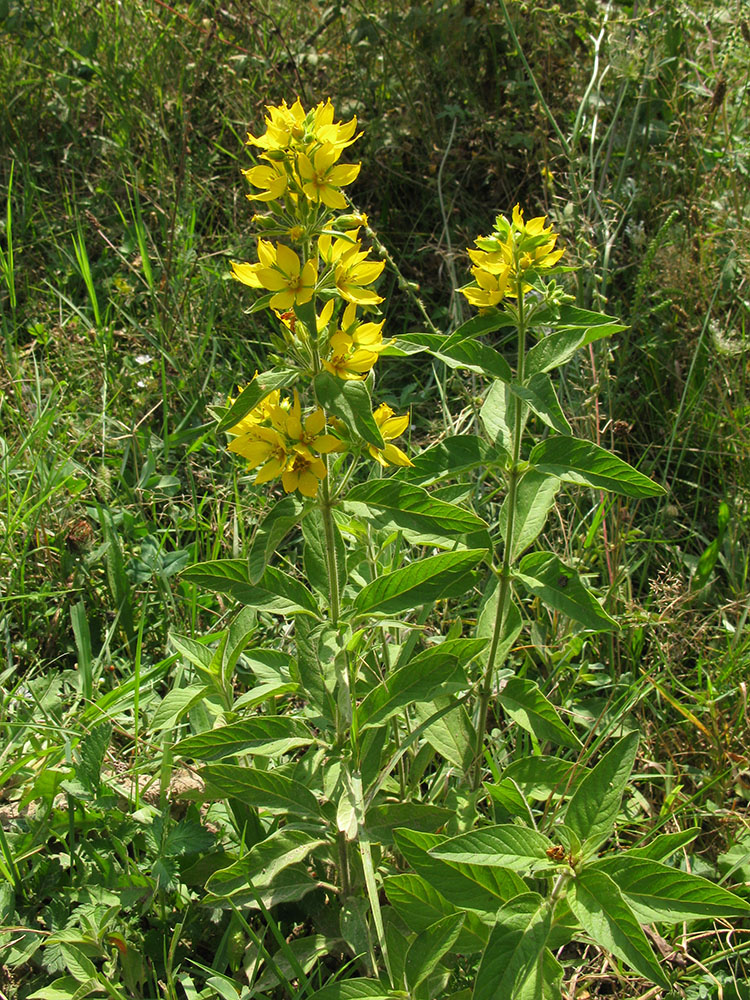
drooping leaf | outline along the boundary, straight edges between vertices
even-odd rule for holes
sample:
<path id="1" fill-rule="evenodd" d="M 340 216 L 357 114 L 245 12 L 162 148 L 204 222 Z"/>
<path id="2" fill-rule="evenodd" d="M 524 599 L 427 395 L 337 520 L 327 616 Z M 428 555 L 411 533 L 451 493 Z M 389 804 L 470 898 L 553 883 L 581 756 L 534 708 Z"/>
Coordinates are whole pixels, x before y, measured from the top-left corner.
<path id="1" fill-rule="evenodd" d="M 506 1000 L 517 997 L 519 991 L 533 973 L 535 964 L 543 953 L 550 930 L 551 918 L 550 908 L 545 900 L 537 893 L 525 892 L 504 904 L 497 914 L 496 921 L 480 963 L 471 1000 Z"/>
<path id="2" fill-rule="evenodd" d="M 248 559 L 249 567 L 248 578 L 251 584 L 259 583 L 278 546 L 292 529 L 300 525 L 308 512 L 315 505 L 311 501 L 303 502 L 294 495 L 286 495 L 275 503 L 256 528 L 250 547 Z"/>
<path id="3" fill-rule="evenodd" d="M 291 750 L 314 742 L 315 736 L 303 721 L 289 716 L 260 716 L 253 718 L 248 718 L 183 739 L 174 747 L 174 751 L 180 756 L 209 761 L 245 753 L 262 756 L 269 756 L 286 753 Z"/>
<path id="4" fill-rule="evenodd" d="M 214 789 L 224 796 L 237 797 L 249 805 L 267 809 L 273 812 L 290 812 L 296 815 L 318 818 L 320 814 L 317 799 L 308 787 L 280 773 L 226 764 L 218 764 L 205 766 L 201 773 Z"/>
<path id="5" fill-rule="evenodd" d="M 470 768 L 474 752 L 474 730 L 466 708 L 459 704 L 454 710 L 435 720 L 425 731 L 425 737 L 435 750 L 451 763 L 466 773 Z M 447 700 L 439 699 L 433 702 L 420 702 L 413 707 L 417 721 L 421 724 L 425 722 L 436 712 L 447 704 Z"/>
<path id="6" fill-rule="evenodd" d="M 433 971 L 442 957 L 452 949 L 463 926 L 465 915 L 461 913 L 454 913 L 441 918 L 420 932 L 410 946 L 405 959 L 405 970 L 406 980 L 410 990 L 414 991 Z"/>
<path id="7" fill-rule="evenodd" d="M 526 555 L 521 561 L 516 575 L 533 594 L 541 599 L 545 605 L 563 614 L 592 631 L 610 631 L 619 627 L 617 622 L 606 612 L 593 595 L 583 584 L 574 570 L 564 564 L 554 553 L 535 551 Z"/>
<path id="8" fill-rule="evenodd" d="M 422 487 L 395 479 L 390 478 L 371 480 L 353 487 L 347 495 L 347 506 L 354 504 L 365 505 L 365 512 L 376 526 L 385 530 L 401 530 L 417 536 L 416 544 L 434 544 L 433 540 L 449 540 L 476 532 L 487 532 L 487 523 L 463 507 L 434 498 Z"/>
<path id="9" fill-rule="evenodd" d="M 551 866 L 547 851 L 554 846 L 549 838 L 533 829 L 510 824 L 502 824 L 483 828 L 456 836 L 430 849 L 430 854 L 440 859 L 471 864 L 502 867 L 521 872 L 534 871 Z"/>
<path id="10" fill-rule="evenodd" d="M 637 858 L 625 854 L 597 860 L 592 867 L 607 874 L 618 886 L 640 923 L 669 922 L 705 918 L 725 918 L 745 916 L 750 912 L 750 904 L 735 894 L 703 878 L 645 858 Z"/>
<path id="11" fill-rule="evenodd" d="M 521 789 L 528 798 L 545 801 L 552 795 L 560 795 L 572 793 L 586 771 L 576 763 L 551 756 L 523 756 L 511 762 L 503 771 L 503 777 L 512 779 Z"/>
<path id="12" fill-rule="evenodd" d="M 508 715 L 520 726 L 534 735 L 541 742 L 548 741 L 577 750 L 581 747 L 579 739 L 563 722 L 552 703 L 548 701 L 535 682 L 526 678 L 509 677 L 505 681 L 497 696 L 498 701 Z"/>
<path id="13" fill-rule="evenodd" d="M 480 413 L 482 423 L 490 439 L 507 454 L 512 454 L 516 411 L 516 397 L 507 383 L 497 381 L 492 384 L 483 404 Z M 528 417 L 529 409 L 528 404 L 521 400 L 521 421 L 524 426 Z"/>
<path id="14" fill-rule="evenodd" d="M 549 375 L 540 372 L 532 376 L 524 386 L 511 382 L 509 386 L 511 393 L 525 402 L 531 409 L 545 424 L 561 434 L 570 435 L 572 431 L 563 411 Z"/>
<path id="15" fill-rule="evenodd" d="M 466 687 L 467 682 L 463 667 L 479 654 L 486 644 L 484 639 L 449 639 L 416 655 L 405 665 L 391 674 L 365 697 L 358 709 L 362 729 L 381 725 L 405 706 L 415 702 L 429 702 L 441 695 L 453 693 Z"/>
<path id="16" fill-rule="evenodd" d="M 299 370 L 290 368 L 276 368 L 270 371 L 258 374 L 240 394 L 231 407 L 221 420 L 218 427 L 218 433 L 228 430 L 234 426 L 253 409 L 275 390 L 285 388 L 291 385 L 299 379 Z"/>
<path id="17" fill-rule="evenodd" d="M 321 372 L 312 380 L 317 400 L 327 413 L 336 416 L 343 421 L 347 427 L 356 429 L 357 434 L 367 443 L 381 449 L 385 446 L 382 435 L 372 413 L 372 403 L 369 391 L 364 381 L 339 379 L 327 372 Z"/>
<path id="18" fill-rule="evenodd" d="M 325 844 L 325 840 L 303 830 L 290 827 L 284 827 L 252 847 L 247 854 L 230 865 L 212 874 L 206 883 L 206 888 L 214 897 L 231 898 L 237 907 L 255 903 L 256 892 L 265 892 L 273 883 L 280 872 L 289 867 L 306 861 L 315 849 Z"/>
<path id="19" fill-rule="evenodd" d="M 670 983 L 662 971 L 639 923 L 614 881 L 602 871 L 589 867 L 579 871 L 577 878 L 570 883 L 567 899 L 572 910 L 584 930 L 596 943 L 621 959 L 642 976 L 665 989 L 670 990 Z"/>
<path id="20" fill-rule="evenodd" d="M 283 615 L 304 613 L 317 616 L 318 606 L 315 598 L 302 583 L 275 567 L 267 566 L 259 585 L 250 584 L 247 561 L 238 559 L 224 559 L 198 564 L 185 570 L 181 577 L 208 589 L 229 595 L 241 603 L 253 608 Z"/>
<path id="21" fill-rule="evenodd" d="M 391 876 L 385 878 L 383 884 L 389 902 L 409 927 L 418 933 L 443 917 L 461 912 L 459 908 L 450 903 L 426 880 L 414 874 Z M 456 951 L 463 954 L 472 954 L 484 948 L 490 933 L 489 926 L 476 913 L 466 912 L 464 925 L 455 944 Z M 494 916 L 487 915 L 485 919 L 494 922 Z"/>
<path id="22" fill-rule="evenodd" d="M 195 684 L 182 688 L 174 688 L 168 692 L 159 704 L 153 714 L 150 727 L 153 733 L 175 726 L 188 711 L 206 697 L 213 688 L 207 684 Z"/>
<path id="23" fill-rule="evenodd" d="M 454 817 L 451 809 L 431 803 L 409 802 L 396 802 L 373 805 L 367 810 L 365 825 L 371 840 L 388 845 L 393 842 L 393 831 L 397 828 L 402 827 L 427 832 L 433 832 L 442 827 Z"/>
<path id="24" fill-rule="evenodd" d="M 564 822 L 577 835 L 584 847 L 586 856 L 592 856 L 611 834 L 619 811 L 623 794 L 634 765 L 639 739 L 635 731 L 620 739 L 582 779 L 569 801 Z"/>
<path id="25" fill-rule="evenodd" d="M 402 828 L 393 831 L 396 845 L 414 871 L 432 885 L 439 886 L 441 894 L 454 905 L 493 914 L 502 903 L 525 891 L 525 885 L 522 879 L 512 870 L 440 859 L 429 853 L 430 849 L 443 843 L 449 838 L 444 835 Z"/>
<path id="26" fill-rule="evenodd" d="M 430 483 L 448 476 L 452 476 L 479 468 L 485 468 L 504 463 L 506 455 L 489 444 L 477 435 L 468 435 L 455 435 L 435 444 L 414 458 L 412 467 L 399 471 L 398 476 L 401 480 L 420 484 Z"/>
<path id="27" fill-rule="evenodd" d="M 666 491 L 658 484 L 616 456 L 593 443 L 564 435 L 556 435 L 542 441 L 533 448 L 529 458 L 530 463 L 537 471 L 557 477 L 564 481 L 592 487 L 635 498 L 663 495 Z"/>
<path id="28" fill-rule="evenodd" d="M 511 557 L 513 562 L 536 540 L 543 528 L 561 485 L 559 478 L 540 473 L 530 468 L 522 476 L 517 486 Z M 507 543 L 508 497 L 500 509 L 499 525 L 503 537 Z"/>
<path id="29" fill-rule="evenodd" d="M 487 554 L 485 548 L 443 553 L 420 560 L 379 578 L 364 587 L 354 599 L 354 610 L 358 615 L 379 614 L 397 614 L 437 600 L 465 594 L 471 583 L 471 572 Z"/>

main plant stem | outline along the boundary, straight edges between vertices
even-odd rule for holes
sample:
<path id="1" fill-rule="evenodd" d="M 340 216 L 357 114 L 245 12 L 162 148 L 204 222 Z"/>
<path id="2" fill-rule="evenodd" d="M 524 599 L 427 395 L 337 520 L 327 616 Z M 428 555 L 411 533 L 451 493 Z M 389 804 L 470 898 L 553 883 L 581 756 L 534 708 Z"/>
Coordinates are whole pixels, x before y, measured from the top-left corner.
<path id="1" fill-rule="evenodd" d="M 493 631 L 480 692 L 472 782 L 472 789 L 476 790 L 481 782 L 484 739 L 496 667 L 497 652 L 506 627 L 510 607 L 511 585 L 511 564 L 512 560 L 518 483 L 521 475 L 520 458 L 523 433 L 523 402 L 519 396 L 513 396 L 513 437 L 512 460 L 508 476 L 507 508 L 508 512 L 505 534 L 502 564 L 498 574 L 499 578 L 497 606 Z M 518 350 L 516 379 L 519 386 L 523 383 L 525 367 L 525 344 L 526 336 L 522 277 L 518 278 L 518 308 L 517 312 Z"/>

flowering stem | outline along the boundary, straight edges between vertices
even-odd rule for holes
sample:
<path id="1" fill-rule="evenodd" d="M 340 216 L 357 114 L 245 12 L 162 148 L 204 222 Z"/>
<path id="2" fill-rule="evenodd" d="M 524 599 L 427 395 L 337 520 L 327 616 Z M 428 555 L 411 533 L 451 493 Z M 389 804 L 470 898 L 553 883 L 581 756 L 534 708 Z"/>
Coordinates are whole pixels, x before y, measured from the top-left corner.
<path id="1" fill-rule="evenodd" d="M 521 471 L 519 466 L 523 433 L 523 402 L 519 396 L 513 396 L 513 443 L 512 460 L 508 478 L 507 508 L 508 512 L 505 534 L 502 565 L 499 574 L 498 595 L 495 621 L 480 693 L 472 783 L 472 788 L 476 790 L 481 782 L 484 739 L 496 665 L 497 650 L 504 634 L 510 608 L 511 576 L 517 492 Z M 516 380 L 519 385 L 523 383 L 525 366 L 526 319 L 524 313 L 523 277 L 521 272 L 517 280 L 518 300 L 517 320 L 518 340 L 518 354 Z"/>

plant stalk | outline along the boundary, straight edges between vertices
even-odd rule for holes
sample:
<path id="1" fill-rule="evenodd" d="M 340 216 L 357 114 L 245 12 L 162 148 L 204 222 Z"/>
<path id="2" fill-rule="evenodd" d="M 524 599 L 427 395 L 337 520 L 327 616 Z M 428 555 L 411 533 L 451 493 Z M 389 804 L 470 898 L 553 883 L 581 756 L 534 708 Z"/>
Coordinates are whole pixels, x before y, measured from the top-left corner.
<path id="1" fill-rule="evenodd" d="M 481 783 L 483 746 L 495 672 L 497 651 L 506 625 L 510 604 L 511 582 L 511 571 L 518 483 L 521 475 L 519 465 L 523 432 L 523 401 L 516 395 L 513 400 L 514 414 L 512 463 L 510 468 L 507 500 L 508 512 L 503 552 L 503 560 L 499 575 L 497 610 L 485 671 L 481 686 L 471 787 L 475 791 Z M 519 274 L 517 281 L 518 300 L 517 323 L 518 335 L 517 382 L 523 384 L 525 365 L 526 322 L 524 312 L 523 275 Z"/>

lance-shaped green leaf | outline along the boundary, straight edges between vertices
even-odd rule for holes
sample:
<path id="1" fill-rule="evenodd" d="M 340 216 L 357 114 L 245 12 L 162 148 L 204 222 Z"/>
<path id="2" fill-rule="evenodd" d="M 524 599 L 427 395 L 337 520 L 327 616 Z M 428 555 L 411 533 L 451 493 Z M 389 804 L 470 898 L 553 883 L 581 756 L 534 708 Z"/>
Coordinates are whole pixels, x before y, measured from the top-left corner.
<path id="1" fill-rule="evenodd" d="M 470 337 L 459 336 L 457 332 L 448 337 L 426 333 L 407 334 L 396 339 L 396 351 L 404 355 L 423 350 L 431 354 L 452 369 L 464 369 L 504 381 L 510 381 L 512 374 L 510 367 L 503 357 L 494 348 Z"/>
<path id="2" fill-rule="evenodd" d="M 180 756 L 209 761 L 245 753 L 262 756 L 269 756 L 286 753 L 293 749 L 311 744 L 315 738 L 303 721 L 287 716 L 262 716 L 243 720 L 189 737 L 177 743 L 173 750 Z"/>
<path id="3" fill-rule="evenodd" d="M 229 866 L 214 873 L 206 883 L 206 890 L 216 897 L 232 897 L 235 905 L 240 906 L 255 902 L 255 890 L 264 891 L 270 887 L 279 873 L 286 868 L 305 861 L 316 848 L 326 844 L 325 840 L 302 830 L 285 826 L 254 846 L 246 855 Z"/>
<path id="4" fill-rule="evenodd" d="M 310 996 L 307 1000 L 392 1000 L 392 998 L 405 998 L 405 994 L 395 993 L 385 988 L 377 979 L 349 979 L 343 981 L 330 984 Z"/>
<path id="5" fill-rule="evenodd" d="M 636 972 L 665 989 L 670 990 L 670 983 L 662 971 L 639 923 L 614 881 L 603 872 L 592 868 L 584 868 L 570 884 L 567 899 L 572 910 L 584 930 L 599 945 L 624 961 Z"/>
<path id="6" fill-rule="evenodd" d="M 414 873 L 384 878 L 383 885 L 389 902 L 409 927 L 418 933 L 445 916 L 454 915 L 462 911 L 446 899 L 429 882 Z M 483 950 L 490 932 L 487 922 L 494 922 L 494 915 L 484 915 L 484 920 L 476 913 L 470 911 L 465 913 L 465 921 L 455 945 L 456 951 L 463 954 L 470 954 Z"/>
<path id="7" fill-rule="evenodd" d="M 659 862 L 664 862 L 683 847 L 693 842 L 701 832 L 701 827 L 695 826 L 673 833 L 663 833 L 652 838 L 643 846 L 631 848 L 627 852 L 628 856 L 633 856 L 647 858 Z"/>
<path id="8" fill-rule="evenodd" d="M 448 761 L 464 772 L 469 770 L 473 759 L 475 737 L 472 722 L 464 705 L 458 705 L 454 710 L 435 720 L 425 731 L 425 737 L 432 747 Z M 418 723 L 423 724 L 440 709 L 447 706 L 449 699 L 439 699 L 432 702 L 420 702 L 415 704 L 414 711 Z"/>
<path id="9" fill-rule="evenodd" d="M 204 777 L 222 796 L 238 798 L 246 804 L 274 812 L 288 812 L 302 816 L 319 818 L 320 814 L 317 799 L 309 788 L 285 775 L 270 771 L 264 771 L 237 765 L 217 764 L 206 766 L 201 772 Z"/>
<path id="10" fill-rule="evenodd" d="M 429 926 L 419 933 L 408 949 L 405 960 L 405 970 L 406 980 L 410 990 L 413 991 L 433 972 L 441 958 L 453 948 L 463 926 L 465 914 L 458 913 L 445 916 Z"/>
<path id="11" fill-rule="evenodd" d="M 364 381 L 339 379 L 327 372 L 322 372 L 313 379 L 313 386 L 318 403 L 325 409 L 328 414 L 338 416 L 348 428 L 353 429 L 367 443 L 377 448 L 384 448 L 384 442 L 380 431 L 372 413 L 372 404 L 370 394 Z"/>
<path id="12" fill-rule="evenodd" d="M 705 918 L 725 918 L 747 916 L 750 911 L 750 905 L 735 894 L 703 878 L 645 858 L 637 858 L 625 854 L 601 859 L 591 866 L 607 874 L 618 886 L 640 923 L 669 922 Z"/>
<path id="13" fill-rule="evenodd" d="M 570 799 L 565 816 L 565 823 L 576 835 L 583 845 L 585 856 L 592 856 L 611 834 L 619 812 L 623 794 L 634 765 L 639 739 L 637 732 L 632 732 L 620 739 L 583 778 Z"/>
<path id="14" fill-rule="evenodd" d="M 241 603 L 253 608 L 284 615 L 304 613 L 317 616 L 318 606 L 314 596 L 304 585 L 279 569 L 268 565 L 259 584 L 254 586 L 249 580 L 248 565 L 245 560 L 227 559 L 202 563 L 188 568 L 183 572 L 182 577 L 208 589 L 229 595 Z"/>
<path id="15" fill-rule="evenodd" d="M 223 686 L 226 691 L 230 691 L 233 672 L 239 658 L 248 645 L 257 627 L 257 615 L 254 608 L 243 607 L 237 614 L 227 630 L 227 638 L 222 650 L 222 655 L 220 673 Z"/>
<path id="16" fill-rule="evenodd" d="M 258 374 L 240 394 L 231 407 L 221 420 L 218 429 L 219 433 L 225 431 L 234 426 L 253 409 L 275 390 L 286 388 L 299 379 L 299 370 L 290 368 L 277 368 L 270 371 Z"/>
<path id="17" fill-rule="evenodd" d="M 495 332 L 500 329 L 507 327 L 513 327 L 515 322 L 507 313 L 496 311 L 492 311 L 474 316 L 459 326 L 450 336 L 450 342 L 462 341 Z"/>
<path id="18" fill-rule="evenodd" d="M 347 495 L 347 504 L 356 503 L 365 505 L 377 527 L 389 530 L 404 530 L 427 536 L 453 538 L 479 531 L 487 531 L 487 523 L 465 508 L 432 497 L 429 492 L 420 486 L 391 478 L 374 480 L 354 486 Z"/>
<path id="19" fill-rule="evenodd" d="M 530 463 L 537 471 L 556 476 L 561 480 L 600 489 L 635 498 L 663 495 L 666 491 L 661 486 L 619 458 L 602 448 L 590 442 L 567 436 L 558 435 L 546 439 L 533 448 L 529 458 Z"/>
<path id="20" fill-rule="evenodd" d="M 461 368 L 505 382 L 510 382 L 512 377 L 512 371 L 506 360 L 495 350 L 482 342 L 471 339 L 456 341 L 451 338 L 451 342 L 446 342 L 439 351 L 435 351 L 435 356 L 444 362 L 449 368 Z"/>
<path id="21" fill-rule="evenodd" d="M 514 562 L 522 552 L 532 544 L 541 533 L 550 511 L 554 505 L 556 495 L 560 488 L 561 482 L 557 477 L 543 474 L 533 469 L 529 469 L 521 476 L 517 487 L 511 559 Z M 507 496 L 500 510 L 499 526 L 504 540 L 507 540 L 508 506 Z"/>
<path id="22" fill-rule="evenodd" d="M 586 771 L 575 762 L 551 756 L 523 756 L 511 762 L 503 771 L 503 779 L 513 779 L 527 798 L 545 801 L 552 795 L 568 794 L 577 786 Z"/>
<path id="23" fill-rule="evenodd" d="M 583 585 L 575 571 L 567 566 L 553 553 L 537 551 L 528 554 L 521 561 L 516 575 L 533 594 L 541 599 L 545 605 L 563 614 L 592 631 L 609 631 L 619 628 L 618 623 L 608 615 L 590 591 Z"/>
<path id="24" fill-rule="evenodd" d="M 576 735 L 563 723 L 554 706 L 543 694 L 536 683 L 526 678 L 508 677 L 497 695 L 498 702 L 513 721 L 527 731 L 532 733 L 541 742 L 550 742 L 576 750 L 580 749 L 581 745 Z"/>
<path id="25" fill-rule="evenodd" d="M 398 471 L 398 478 L 407 482 L 429 483 L 448 476 L 453 477 L 459 473 L 504 463 L 505 455 L 490 445 L 477 435 L 455 435 L 435 444 L 414 458 L 412 467 Z"/>
<path id="26" fill-rule="evenodd" d="M 519 385 L 512 381 L 509 386 L 511 393 L 525 402 L 542 421 L 560 434 L 571 435 L 571 427 L 563 411 L 551 380 L 546 373 L 537 373 L 530 378 L 525 385 Z"/>
<path id="27" fill-rule="evenodd" d="M 516 413 L 516 398 L 507 383 L 496 381 L 491 386 L 480 411 L 481 420 L 489 437 L 508 454 L 512 454 Z M 529 412 L 529 405 L 522 400 L 521 415 L 521 424 L 525 426 Z"/>
<path id="28" fill-rule="evenodd" d="M 408 829 L 396 829 L 394 833 L 394 839 L 397 847 L 415 873 L 432 885 L 439 886 L 441 894 L 452 903 L 458 906 L 494 914 L 502 903 L 525 891 L 525 884 L 519 875 L 508 869 L 439 859 L 427 852 L 450 839 L 444 835 Z"/>
<path id="29" fill-rule="evenodd" d="M 495 656 L 495 666 L 504 663 L 523 627 L 523 622 L 520 611 L 511 596 L 508 602 L 508 608 L 499 638 Z M 485 591 L 486 597 L 481 607 L 478 618 L 476 632 L 477 636 L 487 638 L 490 642 L 494 632 L 497 615 L 497 607 L 499 599 L 499 587 L 496 577 L 490 587 L 489 592 Z M 489 651 L 485 651 L 482 660 L 486 664 Z"/>
<path id="30" fill-rule="evenodd" d="M 512 1000 L 560 1000 L 562 993 L 563 966 L 556 959 L 549 947 L 545 947 L 533 965 L 528 977 L 517 989 Z M 553 928 L 551 934 L 555 933 Z"/>
<path id="31" fill-rule="evenodd" d="M 558 331 L 541 339 L 529 352 L 526 359 L 526 375 L 549 371 L 566 363 L 582 347 L 594 341 L 610 336 L 627 328 L 612 317 L 575 308 L 563 306 L 560 315 L 568 318 L 567 329 L 560 329 L 563 324 L 562 318 L 554 320 Z"/>
<path id="32" fill-rule="evenodd" d="M 474 578 L 469 574 L 487 554 L 487 549 L 471 549 L 462 551 L 443 553 L 420 560 L 379 578 L 364 587 L 354 600 L 354 610 L 358 615 L 379 614 L 397 614 L 437 600 L 465 594 L 472 584 Z"/>
<path id="33" fill-rule="evenodd" d="M 543 954 L 550 931 L 551 911 L 546 901 L 538 893 L 526 892 L 507 902 L 497 913 L 496 921 L 479 967 L 471 1000 L 506 1000 L 517 997 L 521 988 L 534 973 L 534 967 Z"/>
<path id="34" fill-rule="evenodd" d="M 266 568 L 278 546 L 292 529 L 299 526 L 306 514 L 314 506 L 314 502 L 303 502 L 294 495 L 287 495 L 280 499 L 265 516 L 256 529 L 251 543 L 248 560 L 249 566 L 248 580 L 253 584 L 257 584 L 262 578 Z"/>
<path id="35" fill-rule="evenodd" d="M 174 688 L 166 694 L 164 698 L 157 707 L 151 719 L 150 730 L 154 732 L 174 727 L 185 714 L 198 704 L 214 689 L 214 685 L 195 684 L 182 688 Z"/>
<path id="36" fill-rule="evenodd" d="M 416 655 L 405 665 L 391 674 L 365 697 L 358 709 L 362 729 L 380 726 L 407 705 L 417 702 L 433 701 L 438 696 L 454 693 L 467 687 L 467 680 L 463 668 L 482 651 L 486 644 L 486 639 L 459 639 L 445 641 Z"/>
<path id="37" fill-rule="evenodd" d="M 510 824 L 502 824 L 483 828 L 451 838 L 430 849 L 430 854 L 443 860 L 508 868 L 515 871 L 527 872 L 551 867 L 547 851 L 555 846 L 547 837 L 533 829 Z"/>

